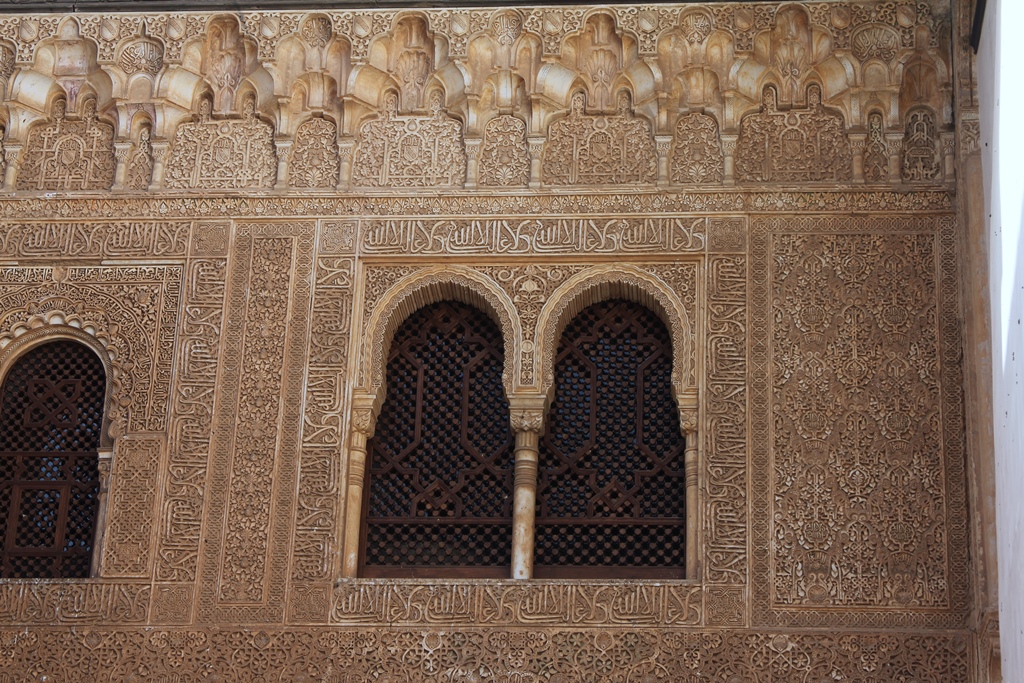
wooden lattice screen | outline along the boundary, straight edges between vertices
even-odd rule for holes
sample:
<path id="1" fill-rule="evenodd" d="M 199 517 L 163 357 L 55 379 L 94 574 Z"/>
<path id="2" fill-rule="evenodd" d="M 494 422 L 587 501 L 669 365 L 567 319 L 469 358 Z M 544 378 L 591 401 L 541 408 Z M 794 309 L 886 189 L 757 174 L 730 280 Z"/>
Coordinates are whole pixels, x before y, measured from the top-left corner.
<path id="1" fill-rule="evenodd" d="M 103 418 L 106 378 L 102 362 L 91 350 L 77 342 L 54 341 L 32 349 L 16 362 L 4 381 L 0 414 L 0 536 L 3 540 L 3 552 L 0 561 L 0 578 L 76 578 L 89 576 L 98 499 L 98 456 Z"/>
<path id="2" fill-rule="evenodd" d="M 672 349 L 669 333 L 661 319 L 647 308 L 628 301 L 612 300 L 593 305 L 580 312 L 564 330 L 556 358 L 554 399 L 548 415 L 546 432 L 540 443 L 535 568 L 536 577 L 610 577 L 685 578 L 685 515 L 684 442 L 671 389 Z"/>
<path id="3" fill-rule="evenodd" d="M 503 341 L 497 325 L 479 309 L 457 302 L 442 302 L 422 308 L 402 323 L 392 342 L 386 372 L 387 395 L 368 449 L 370 463 L 363 528 L 362 575 L 367 576 L 508 576 L 511 559 L 511 509 L 514 441 L 509 424 L 509 410 L 502 383 Z"/>

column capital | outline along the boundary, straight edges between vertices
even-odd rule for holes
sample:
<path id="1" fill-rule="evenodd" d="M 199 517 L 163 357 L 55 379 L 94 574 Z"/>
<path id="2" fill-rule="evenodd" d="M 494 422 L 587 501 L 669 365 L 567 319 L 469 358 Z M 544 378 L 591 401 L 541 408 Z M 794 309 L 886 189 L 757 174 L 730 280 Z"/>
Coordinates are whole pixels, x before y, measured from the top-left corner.
<path id="1" fill-rule="evenodd" d="M 681 428 L 685 435 L 689 437 L 697 431 L 698 427 L 698 412 L 696 408 L 679 408 L 679 416 Z"/>
<path id="2" fill-rule="evenodd" d="M 368 439 L 372 437 L 375 430 L 375 417 L 371 408 L 357 408 L 353 410 L 351 424 L 353 430 L 363 435 Z"/>
<path id="3" fill-rule="evenodd" d="M 155 161 L 159 160 L 162 161 L 169 150 L 170 146 L 170 142 L 165 140 L 158 141 L 154 139 L 151 143 L 152 154 Z"/>
<path id="4" fill-rule="evenodd" d="M 655 140 L 657 153 L 661 156 L 667 155 L 671 150 L 671 146 L 674 138 L 673 135 L 655 135 Z"/>
<path id="5" fill-rule="evenodd" d="M 128 157 L 134 144 L 130 141 L 119 141 L 114 143 L 115 151 L 115 158 L 120 162 L 124 162 Z"/>
<path id="6" fill-rule="evenodd" d="M 513 409 L 510 414 L 510 421 L 512 429 L 516 433 L 520 432 L 541 433 L 543 429 L 544 421 L 544 411 L 540 409 Z"/>

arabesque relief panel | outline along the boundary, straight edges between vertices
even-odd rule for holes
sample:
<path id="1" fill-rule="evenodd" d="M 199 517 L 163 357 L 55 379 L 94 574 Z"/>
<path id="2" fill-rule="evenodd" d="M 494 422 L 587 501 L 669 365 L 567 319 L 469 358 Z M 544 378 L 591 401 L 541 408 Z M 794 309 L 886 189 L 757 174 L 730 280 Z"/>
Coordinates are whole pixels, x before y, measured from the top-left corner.
<path id="1" fill-rule="evenodd" d="M 948 14 L 942 2 L 868 1 L 628 6 L 0 16 L 0 60 L 3 194 L 0 198 L 0 362 L 34 339 L 67 327 L 107 351 L 114 372 L 101 560 L 89 581 L 0 581 L 0 681 L 59 680 L 517 681 L 521 683 L 848 680 L 979 681 L 972 630 L 958 294 L 956 163 Z M 693 565 L 686 581 L 365 579 L 347 574 L 355 443 L 371 433 L 389 330 L 417 304 L 448 293 L 489 309 L 505 335 L 505 389 L 514 405 L 542 405 L 559 328 L 582 301 L 614 295 L 645 302 L 665 318 L 673 340 L 673 374 L 682 430 L 697 443 Z M 516 429 L 543 429 L 526 410 L 513 416 Z"/>

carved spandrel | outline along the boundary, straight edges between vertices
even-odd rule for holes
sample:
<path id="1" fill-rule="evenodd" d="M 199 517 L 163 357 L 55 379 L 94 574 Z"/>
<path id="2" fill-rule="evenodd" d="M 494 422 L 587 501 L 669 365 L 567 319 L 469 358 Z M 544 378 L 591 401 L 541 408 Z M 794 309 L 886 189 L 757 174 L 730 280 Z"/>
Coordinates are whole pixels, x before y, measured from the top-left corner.
<path id="1" fill-rule="evenodd" d="M 135 190 L 147 190 L 151 183 L 153 172 L 153 153 L 149 128 L 142 130 L 139 141 L 134 146 L 127 160 L 127 176 L 125 182 L 126 189 Z"/>
<path id="2" fill-rule="evenodd" d="M 339 157 L 337 146 L 337 128 L 334 123 L 321 118 L 313 118 L 300 125 L 296 133 L 295 142 L 291 152 L 290 167 L 290 185 L 295 188 L 333 188 L 338 182 Z"/>
<path id="3" fill-rule="evenodd" d="M 0 293 L 0 338 L 11 340 L 20 335 L 16 330 L 55 324 L 79 326 L 97 337 L 113 352 L 114 385 L 119 401 L 113 404 L 110 419 L 125 431 L 160 431 L 166 428 L 174 336 L 183 275 L 181 266 L 95 267 L 73 267 L 57 266 L 50 268 L 6 268 L 0 270 L 7 284 Z"/>
<path id="4" fill-rule="evenodd" d="M 527 147 L 526 126 L 522 120 L 508 115 L 501 115 L 489 121 L 485 129 L 479 163 L 480 185 L 503 187 L 522 187 L 528 184 L 530 173 L 530 161 Z"/>
<path id="5" fill-rule="evenodd" d="M 722 181 L 724 172 L 724 157 L 720 142 L 717 122 L 710 115 L 695 113 L 680 117 L 677 123 L 672 145 L 671 180 L 676 184 L 716 183 Z"/>

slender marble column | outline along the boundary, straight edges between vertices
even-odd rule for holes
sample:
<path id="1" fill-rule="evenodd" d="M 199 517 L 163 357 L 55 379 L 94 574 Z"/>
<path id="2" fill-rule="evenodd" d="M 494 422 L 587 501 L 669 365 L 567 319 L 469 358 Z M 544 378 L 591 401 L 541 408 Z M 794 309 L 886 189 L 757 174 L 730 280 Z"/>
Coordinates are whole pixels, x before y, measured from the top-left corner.
<path id="1" fill-rule="evenodd" d="M 364 486 L 367 454 L 367 443 L 373 432 L 373 421 L 371 411 L 357 411 L 353 416 L 353 425 L 350 437 L 348 460 L 348 470 L 342 576 L 346 578 L 355 578 L 358 572 L 360 535 L 361 529 Z"/>
<path id="2" fill-rule="evenodd" d="M 698 489 L 699 443 L 697 428 L 697 412 L 693 410 L 680 410 L 681 428 L 685 437 L 684 470 L 686 517 L 686 578 L 691 579 L 700 579 L 698 544 Z"/>
<path id="3" fill-rule="evenodd" d="M 511 579 L 532 579 L 533 572 L 535 529 L 535 514 L 539 449 L 539 437 L 543 423 L 543 411 L 537 410 L 513 411 L 511 422 L 515 437 L 515 456 L 513 518 L 513 539 Z"/>
<path id="4" fill-rule="evenodd" d="M 111 484 L 113 449 L 109 448 L 99 448 L 98 453 L 99 485 L 98 490 L 93 549 L 90 576 L 96 578 L 101 576 L 101 561 L 104 554 L 103 549 L 106 525 L 108 496 Z"/>
<path id="5" fill-rule="evenodd" d="M 697 533 L 698 535 L 698 489 L 697 485 L 698 473 L 698 460 L 697 431 L 691 431 L 686 433 L 686 444 L 684 460 L 686 507 L 686 570 L 687 578 L 695 579 L 699 577 Z"/>

